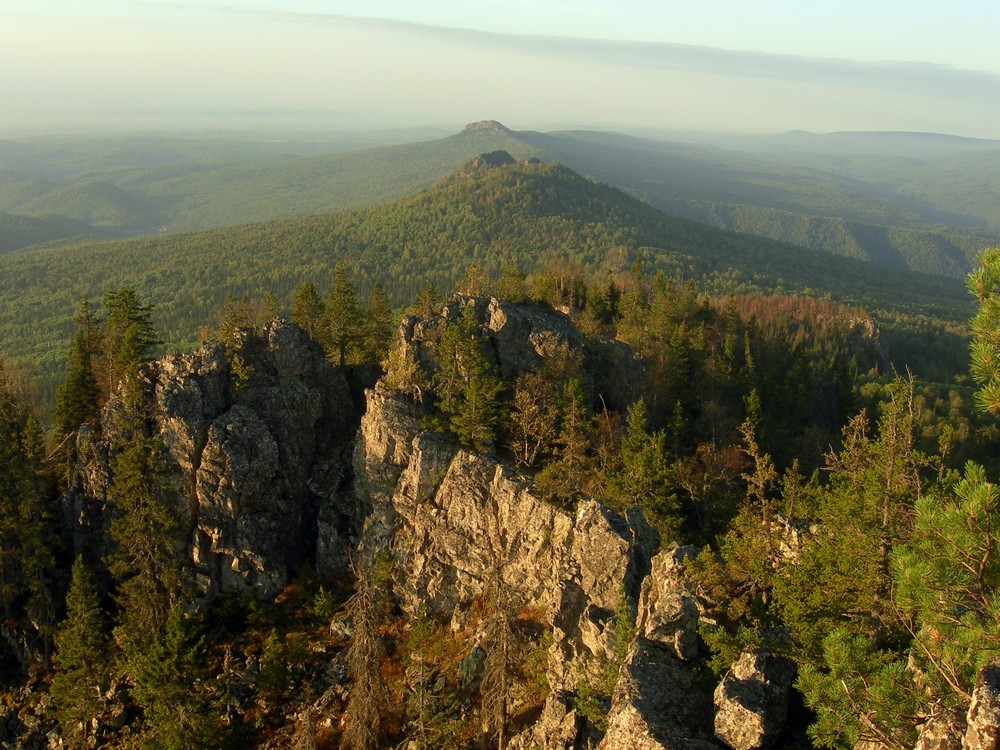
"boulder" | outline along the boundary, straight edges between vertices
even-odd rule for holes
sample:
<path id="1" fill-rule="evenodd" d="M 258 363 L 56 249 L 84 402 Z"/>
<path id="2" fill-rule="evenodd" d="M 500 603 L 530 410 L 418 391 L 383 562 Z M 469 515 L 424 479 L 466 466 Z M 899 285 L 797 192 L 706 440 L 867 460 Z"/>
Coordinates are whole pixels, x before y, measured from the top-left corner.
<path id="1" fill-rule="evenodd" d="M 787 713 L 789 692 L 794 675 L 794 665 L 790 660 L 759 650 L 743 651 L 716 689 L 714 699 L 716 708 L 715 721 L 715 736 L 735 750 L 760 750 L 774 746 L 783 730 Z"/>
<path id="2" fill-rule="evenodd" d="M 964 750 L 996 750 L 1000 745 L 1000 658 L 987 665 L 978 673 L 967 716 L 967 727 L 962 746 Z"/>

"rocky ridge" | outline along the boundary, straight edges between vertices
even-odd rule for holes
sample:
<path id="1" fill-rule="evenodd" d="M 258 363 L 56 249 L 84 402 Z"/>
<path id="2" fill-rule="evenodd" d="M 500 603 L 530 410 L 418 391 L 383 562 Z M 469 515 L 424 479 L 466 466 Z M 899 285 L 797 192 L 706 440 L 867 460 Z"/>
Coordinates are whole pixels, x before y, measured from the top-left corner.
<path id="1" fill-rule="evenodd" d="M 297 327 L 278 318 L 258 332 L 240 331 L 237 350 L 252 372 L 245 384 L 236 383 L 224 344 L 212 342 L 191 353 L 170 355 L 146 367 L 142 384 L 152 404 L 150 431 L 164 443 L 173 469 L 174 507 L 188 531 L 184 554 L 194 566 L 200 590 L 205 598 L 221 591 L 251 592 L 261 599 L 271 599 L 285 586 L 294 570 L 305 561 L 314 562 L 325 575 L 343 574 L 357 516 L 348 487 L 351 476 L 350 451 L 357 418 L 343 373 L 328 363 L 321 349 Z M 113 397 L 102 415 L 106 433 L 96 440 L 86 433 L 80 437 L 81 459 L 76 487 L 65 497 L 64 507 L 75 529 L 75 548 L 103 549 L 103 521 L 111 478 L 110 463 L 120 402 Z"/>

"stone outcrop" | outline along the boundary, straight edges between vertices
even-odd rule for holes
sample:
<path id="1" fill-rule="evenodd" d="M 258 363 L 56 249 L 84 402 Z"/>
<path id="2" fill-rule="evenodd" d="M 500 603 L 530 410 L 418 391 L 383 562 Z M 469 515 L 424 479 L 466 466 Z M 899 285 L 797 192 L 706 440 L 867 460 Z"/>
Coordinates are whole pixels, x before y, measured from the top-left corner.
<path id="1" fill-rule="evenodd" d="M 419 612 L 450 622 L 456 631 L 475 628 L 490 580 L 499 575 L 520 611 L 530 611 L 551 638 L 545 670 L 550 692 L 536 722 L 512 739 L 511 747 L 559 750 L 599 744 L 602 750 L 645 748 L 720 748 L 713 736 L 711 693 L 696 684 L 693 660 L 699 658 L 697 632 L 700 610 L 693 588 L 684 575 L 684 561 L 698 551 L 674 545 L 653 557 L 660 540 L 636 510 L 619 515 L 592 498 L 561 506 L 535 497 L 529 478 L 492 456 L 473 453 L 422 427 L 420 395 L 412 389 L 392 390 L 392 376 L 369 391 L 355 449 L 355 491 L 368 516 L 362 543 L 366 556 L 389 555 L 393 561 L 395 603 L 411 615 Z M 498 371 L 509 379 L 525 371 L 536 371 L 566 348 L 583 351 L 583 338 L 566 316 L 548 308 L 515 305 L 481 298 L 454 297 L 439 316 L 407 317 L 400 329 L 400 346 L 409 365 L 431 373 L 436 365 L 436 342 L 443 328 L 470 307 Z M 635 364 L 627 347 L 610 346 L 584 350 L 586 369 L 603 371 L 593 382 L 594 392 L 615 408 L 626 407 Z M 606 720 L 598 720 L 591 707 L 585 717 L 577 702 L 582 684 L 597 697 Z M 628 644 L 617 640 L 630 629 L 636 634 Z"/>
<path id="2" fill-rule="evenodd" d="M 251 372 L 246 384 L 236 385 L 224 345 L 212 342 L 190 353 L 170 355 L 148 366 L 143 373 L 146 389 L 152 401 L 152 432 L 160 437 L 174 466 L 176 511 L 189 530 L 186 553 L 196 569 L 201 590 L 207 596 L 221 590 L 250 591 L 262 598 L 274 597 L 298 565 L 310 560 L 324 573 L 342 573 L 358 514 L 346 486 L 351 477 L 350 453 L 357 418 L 343 374 L 327 362 L 323 353 L 299 328 L 277 319 L 257 333 L 241 331 L 238 352 Z M 118 403 L 113 398 L 104 412 L 104 438 L 91 441 L 83 454 L 80 488 L 66 499 L 75 518 L 86 518 L 85 507 L 104 509 L 111 478 L 109 469 Z"/>
<path id="3" fill-rule="evenodd" d="M 963 737 L 966 729 L 966 719 L 964 711 L 960 711 L 956 708 L 949 708 L 932 717 L 919 727 L 919 734 L 914 750 L 961 750 Z"/>
<path id="4" fill-rule="evenodd" d="M 979 671 L 967 715 L 967 727 L 962 746 L 964 750 L 994 750 L 1000 746 L 1000 660 L 995 660 Z"/>
<path id="5" fill-rule="evenodd" d="M 600 750 L 683 748 L 694 750 L 719 747 L 711 740 L 711 698 L 696 686 L 691 661 L 698 657 L 697 632 L 700 611 L 694 591 L 683 570 L 683 562 L 696 553 L 696 549 L 673 544 L 653 557 L 650 573 L 643 581 L 639 599 L 636 636 L 621 667 L 609 715 L 607 733 L 599 746 Z"/>
<path id="6" fill-rule="evenodd" d="M 715 735 L 733 750 L 761 750 L 773 747 L 784 728 L 789 694 L 794 674 L 794 666 L 791 661 L 760 650 L 744 651 L 715 690 Z"/>

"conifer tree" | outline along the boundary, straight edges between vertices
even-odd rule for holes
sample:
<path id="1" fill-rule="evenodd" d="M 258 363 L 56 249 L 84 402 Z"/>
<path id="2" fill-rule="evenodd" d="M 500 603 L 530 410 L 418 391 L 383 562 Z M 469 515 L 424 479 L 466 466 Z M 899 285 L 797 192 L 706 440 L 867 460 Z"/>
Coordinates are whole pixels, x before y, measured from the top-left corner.
<path id="1" fill-rule="evenodd" d="M 52 495 L 46 472 L 41 429 L 29 405 L 25 383 L 0 358 L 0 606 L 5 617 L 11 617 L 27 596 L 27 611 L 43 634 L 47 643 L 51 628 L 56 622 L 48 574 L 54 563 L 52 551 L 54 542 Z"/>
<path id="2" fill-rule="evenodd" d="M 387 296 L 380 282 L 375 282 L 370 289 L 367 306 L 364 315 L 364 322 L 363 361 L 375 364 L 381 364 L 386 360 L 392 343 L 393 333 L 392 310 Z"/>
<path id="3" fill-rule="evenodd" d="M 115 516 L 110 525 L 110 536 L 114 544 L 114 550 L 108 561 L 109 569 L 117 581 L 116 597 L 121 615 L 114 634 L 122 650 L 127 670 L 131 671 L 134 660 L 142 654 L 163 626 L 181 587 L 182 575 L 177 548 L 181 540 L 180 527 L 172 507 L 163 445 L 157 439 L 136 431 L 118 451 L 111 461 L 112 480 L 109 494 L 115 508 Z"/>
<path id="4" fill-rule="evenodd" d="M 381 607 L 379 587 L 373 579 L 368 565 L 363 560 L 355 566 L 355 592 L 346 607 L 353 624 L 352 638 L 348 651 L 348 675 L 351 680 L 351 688 L 344 719 L 345 727 L 341 746 L 350 750 L 373 750 L 380 747 L 384 732 L 379 710 L 386 705 L 386 690 L 381 673 L 381 665 L 385 655 L 385 648 L 379 628 Z"/>
<path id="5" fill-rule="evenodd" d="M 101 711 L 103 705 L 102 696 L 108 680 L 108 636 L 106 623 L 94 582 L 82 558 L 77 557 L 72 567 L 72 577 L 66 599 L 66 618 L 59 627 L 56 652 L 54 657 L 55 669 L 50 691 L 62 731 L 63 742 L 70 748 L 86 748 L 90 730 L 90 723 Z"/>
<path id="6" fill-rule="evenodd" d="M 498 557 L 491 563 L 490 578 L 487 590 L 488 613 L 483 624 L 484 637 L 483 642 L 486 652 L 481 687 L 484 737 L 491 746 L 501 750 L 506 746 L 508 726 L 514 705 L 514 689 L 517 677 L 516 668 L 518 646 L 514 629 L 515 612 L 510 589 L 503 579 L 503 560 L 501 556 L 507 556 L 502 533 L 499 546 L 502 551 L 493 553 Z"/>
<path id="7" fill-rule="evenodd" d="M 109 394 L 124 376 L 135 375 L 140 364 L 149 359 L 159 344 L 152 322 L 151 306 L 140 302 L 135 290 L 129 287 L 122 287 L 104 295 L 103 304 L 105 312 L 104 331 L 104 358 L 106 374 L 105 383 Z"/>
<path id="8" fill-rule="evenodd" d="M 435 390 L 438 398 L 438 407 L 444 419 L 444 426 L 456 436 L 461 444 L 479 451 L 486 451 L 494 442 L 504 422 L 503 405 L 500 398 L 504 385 L 485 353 L 472 307 L 464 308 L 458 320 L 447 326 L 440 339 L 438 349 L 438 368 L 434 377 Z"/>
<path id="9" fill-rule="evenodd" d="M 594 481 L 594 460 L 591 452 L 594 423 L 594 415 L 586 403 L 580 381 L 572 377 L 564 386 L 560 406 L 560 427 L 555 450 L 555 458 L 546 465 L 535 478 L 535 486 L 545 497 L 566 501 L 575 500 L 590 490 Z"/>
<path id="10" fill-rule="evenodd" d="M 358 349 L 363 331 L 361 310 L 357 300 L 355 287 L 344 262 L 339 260 L 333 271 L 333 284 L 326 305 L 327 332 L 331 354 L 334 363 L 342 366 L 356 362 Z"/>
<path id="11" fill-rule="evenodd" d="M 325 336 L 324 323 L 326 316 L 326 308 L 323 300 L 316 285 L 312 283 L 301 283 L 293 292 L 291 313 L 293 322 L 303 330 L 313 341 L 322 342 Z"/>
<path id="12" fill-rule="evenodd" d="M 647 426 L 645 402 L 641 398 L 628 409 L 621 447 L 621 469 L 611 483 L 612 495 L 620 508 L 637 505 L 643 509 L 647 521 L 658 530 L 665 542 L 673 537 L 679 524 L 676 499 L 666 452 L 666 437 L 662 431 L 650 433 Z"/>
<path id="13" fill-rule="evenodd" d="M 205 661 L 205 640 L 196 634 L 194 621 L 186 614 L 178 599 L 171 607 L 161 635 L 152 639 L 136 664 L 133 693 L 143 712 L 143 746 L 156 750 L 207 750 L 220 747 L 224 733 L 212 700 Z"/>
<path id="14" fill-rule="evenodd" d="M 977 312 L 971 323 L 973 336 L 970 367 L 972 376 L 981 387 L 976 400 L 982 410 L 1000 414 L 1000 247 L 984 250 L 980 257 L 980 266 L 967 277 L 967 287 L 978 303 Z"/>
<path id="15" fill-rule="evenodd" d="M 99 355 L 99 337 L 87 296 L 83 296 L 79 312 L 75 317 L 76 328 L 67 353 L 65 379 L 56 392 L 54 414 L 56 439 L 60 440 L 70 436 L 84 423 L 96 425 L 99 413 L 98 402 L 100 392 L 93 364 Z"/>

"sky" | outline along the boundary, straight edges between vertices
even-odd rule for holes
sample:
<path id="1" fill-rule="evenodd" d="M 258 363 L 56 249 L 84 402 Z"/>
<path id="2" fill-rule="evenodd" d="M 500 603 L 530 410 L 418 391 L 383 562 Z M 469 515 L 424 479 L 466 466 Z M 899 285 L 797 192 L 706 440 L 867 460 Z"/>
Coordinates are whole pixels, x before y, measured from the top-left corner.
<path id="1" fill-rule="evenodd" d="M 1000 139 L 1000 3 L 995 0 L 755 0 L 364 0 L 217 0 L 0 0 L 0 136 L 103 130 L 166 130 L 190 128 L 355 130 L 428 126 L 457 129 L 467 122 L 493 118 L 518 131 L 581 127 L 641 133 L 695 131 L 748 133 L 857 130 L 922 131 Z"/>

